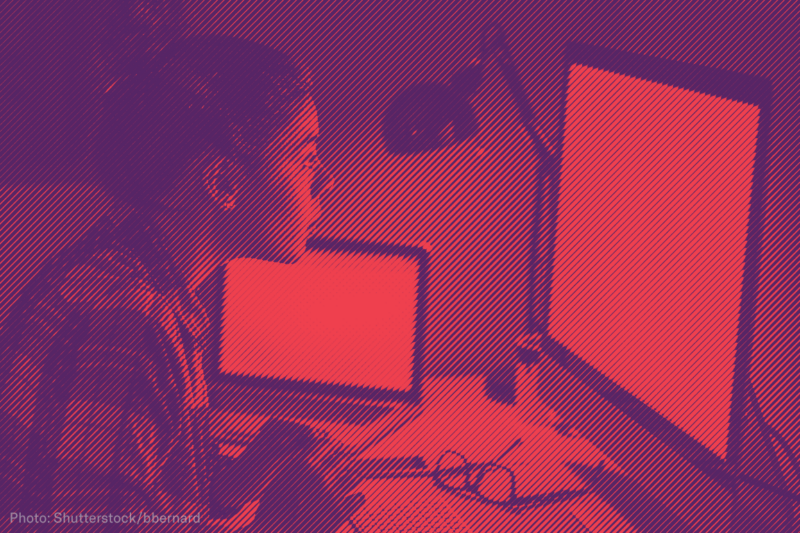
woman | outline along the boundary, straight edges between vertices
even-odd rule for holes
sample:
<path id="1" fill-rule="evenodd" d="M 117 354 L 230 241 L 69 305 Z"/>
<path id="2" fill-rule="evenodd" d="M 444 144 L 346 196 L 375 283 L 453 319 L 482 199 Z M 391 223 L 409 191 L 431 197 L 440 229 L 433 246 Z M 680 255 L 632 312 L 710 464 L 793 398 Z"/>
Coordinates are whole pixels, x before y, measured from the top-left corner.
<path id="1" fill-rule="evenodd" d="M 310 227 L 319 214 L 319 195 L 331 185 L 322 173 L 316 143 L 319 128 L 307 78 L 284 55 L 256 44 L 229 37 L 185 39 L 166 48 L 154 61 L 138 67 L 107 90 L 98 150 L 101 172 L 116 201 L 115 208 L 74 245 L 54 257 L 24 291 L 6 323 L 2 347 L 2 449 L 5 516 L 47 515 L 51 524 L 60 516 L 145 514 L 207 518 L 213 509 L 236 507 L 257 497 L 280 464 L 284 468 L 311 451 L 317 442 L 306 428 L 269 424 L 234 464 L 223 469 L 213 455 L 207 427 L 208 403 L 202 360 L 208 350 L 209 322 L 194 291 L 212 271 L 229 259 L 245 256 L 292 263 L 303 253 Z M 324 501 L 325 487 L 314 486 L 315 476 L 307 472 L 305 490 L 315 491 L 315 500 Z M 353 500 L 318 515 L 349 514 Z M 335 519 L 324 528 L 336 528 Z"/>

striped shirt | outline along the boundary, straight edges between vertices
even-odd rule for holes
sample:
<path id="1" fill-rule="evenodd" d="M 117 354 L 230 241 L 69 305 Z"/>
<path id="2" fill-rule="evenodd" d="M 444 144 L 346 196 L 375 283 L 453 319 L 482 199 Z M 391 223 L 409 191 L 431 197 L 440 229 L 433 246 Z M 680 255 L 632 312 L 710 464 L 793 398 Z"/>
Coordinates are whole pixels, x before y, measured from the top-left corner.
<path id="1" fill-rule="evenodd" d="M 13 511 L 23 514 L 123 514 L 144 512 L 175 515 L 201 515 L 204 522 L 209 508 L 208 399 L 202 363 L 210 322 L 200 304 L 177 275 L 149 220 L 133 213 L 117 224 L 103 217 L 81 240 L 51 259 L 23 292 L 4 325 L 0 345 L 2 399 L 0 413 L 0 490 L 5 521 Z"/>

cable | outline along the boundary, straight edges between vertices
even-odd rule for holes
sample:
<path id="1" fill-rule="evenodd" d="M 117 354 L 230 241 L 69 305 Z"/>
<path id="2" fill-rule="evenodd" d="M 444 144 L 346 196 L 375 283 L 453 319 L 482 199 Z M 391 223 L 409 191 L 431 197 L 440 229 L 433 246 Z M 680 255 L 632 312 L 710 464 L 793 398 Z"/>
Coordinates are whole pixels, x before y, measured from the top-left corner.
<path id="1" fill-rule="evenodd" d="M 796 479 L 800 482 L 800 463 L 791 450 L 790 446 L 788 444 L 778 431 L 774 429 L 770 424 L 766 424 L 771 436 L 773 437 L 783 450 L 792 466 L 793 471 Z"/>
<path id="2" fill-rule="evenodd" d="M 767 423 L 760 406 L 752 381 L 748 378 L 747 382 L 750 401 L 759 426 L 759 432 L 766 447 L 771 462 L 775 471 L 778 476 L 780 486 L 775 488 L 781 489 L 781 492 L 792 494 L 790 492 L 768 428 L 770 427 Z M 792 533 L 794 522 L 794 507 L 791 501 L 784 499 L 784 511 L 786 518 L 786 531 Z M 760 483 L 753 486 L 763 486 L 768 484 L 764 483 Z"/>
<path id="3" fill-rule="evenodd" d="M 783 470 L 777 455 L 774 443 L 776 441 L 788 457 L 796 476 L 800 470 L 797 461 L 788 445 L 780 434 L 767 423 L 760 406 L 752 381 L 747 380 L 747 394 L 754 412 L 762 441 L 766 447 L 770 462 L 779 479 L 780 486 L 778 487 L 747 475 L 740 474 L 736 476 L 737 480 L 784 497 L 784 510 L 786 517 L 785 526 L 787 531 L 791 532 L 794 524 L 794 507 L 790 499 L 800 503 L 800 495 L 796 494 L 789 490 Z"/>
<path id="4" fill-rule="evenodd" d="M 770 440 L 769 445 L 774 453 L 775 449 L 771 439 L 773 439 L 777 442 L 790 462 L 792 469 L 797 480 L 800 481 L 800 464 L 786 441 L 777 430 L 767 423 L 756 394 L 752 381 L 747 380 L 749 396 L 761 430 L 763 431 Z M 785 480 L 780 469 L 781 477 Z"/>

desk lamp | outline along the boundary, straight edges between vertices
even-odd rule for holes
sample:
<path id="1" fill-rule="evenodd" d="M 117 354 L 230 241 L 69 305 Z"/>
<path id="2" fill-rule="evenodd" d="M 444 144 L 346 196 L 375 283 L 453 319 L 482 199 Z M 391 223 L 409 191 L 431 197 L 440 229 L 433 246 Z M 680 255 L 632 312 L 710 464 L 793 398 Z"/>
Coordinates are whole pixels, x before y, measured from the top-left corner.
<path id="1" fill-rule="evenodd" d="M 484 69 L 490 59 L 495 59 L 500 69 L 505 83 L 511 93 L 523 124 L 535 147 L 538 155 L 545 167 L 549 168 L 554 156 L 534 127 L 534 115 L 518 75 L 518 70 L 512 58 L 502 28 L 496 24 L 488 24 L 482 29 L 479 55 L 466 67 L 456 72 L 447 84 L 417 84 L 399 93 L 390 103 L 384 116 L 383 127 L 384 140 L 388 151 L 395 155 L 421 153 L 455 145 L 473 136 L 478 130 L 475 114 L 468 100 L 478 89 L 483 79 Z"/>
<path id="2" fill-rule="evenodd" d="M 522 123 L 535 148 L 541 164 L 537 172 L 534 213 L 534 236 L 538 233 L 539 206 L 542 194 L 542 172 L 549 173 L 554 169 L 555 156 L 537 131 L 534 125 L 534 115 L 518 74 L 518 69 L 511 56 L 504 32 L 498 24 L 488 23 L 481 31 L 479 54 L 469 65 L 455 72 L 448 83 L 414 85 L 395 96 L 390 103 L 383 117 L 383 133 L 385 145 L 389 153 L 397 155 L 410 155 L 428 152 L 456 145 L 477 134 L 478 126 L 474 110 L 468 101 L 481 85 L 487 63 L 491 58 L 497 63 L 506 86 L 510 92 Z M 513 404 L 515 396 L 515 369 L 503 368 L 492 373 L 487 379 L 486 394 L 494 400 Z M 532 267 L 536 262 L 535 246 L 532 250 Z"/>

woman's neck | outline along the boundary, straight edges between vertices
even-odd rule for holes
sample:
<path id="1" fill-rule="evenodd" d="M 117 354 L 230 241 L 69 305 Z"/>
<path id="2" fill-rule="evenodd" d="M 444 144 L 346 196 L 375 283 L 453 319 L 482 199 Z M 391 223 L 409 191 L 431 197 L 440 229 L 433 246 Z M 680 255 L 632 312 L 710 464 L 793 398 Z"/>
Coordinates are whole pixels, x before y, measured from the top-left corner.
<path id="1" fill-rule="evenodd" d="M 214 242 L 213 233 L 214 226 L 213 222 L 202 216 L 192 216 L 183 211 L 163 209 L 149 209 L 144 213 L 155 225 L 161 238 L 161 244 L 170 258 L 178 276 L 183 280 L 190 292 L 195 292 L 198 286 L 221 264 L 229 259 Z"/>

